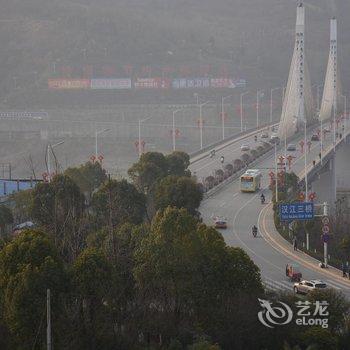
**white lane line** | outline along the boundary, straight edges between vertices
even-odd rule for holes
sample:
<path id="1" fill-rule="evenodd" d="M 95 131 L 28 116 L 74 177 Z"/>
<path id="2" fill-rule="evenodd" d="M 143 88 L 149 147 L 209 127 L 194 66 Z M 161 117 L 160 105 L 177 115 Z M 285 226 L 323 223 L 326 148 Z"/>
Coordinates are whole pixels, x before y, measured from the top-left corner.
<path id="1" fill-rule="evenodd" d="M 335 289 L 339 290 L 343 288 L 341 288 L 339 287 L 334 285 L 333 283 L 329 282 L 329 280 L 326 280 L 326 284 L 330 286 Z"/>
<path id="2" fill-rule="evenodd" d="M 226 205 L 226 202 L 223 202 L 218 206 L 222 208 L 223 207 Z"/>
<path id="3" fill-rule="evenodd" d="M 238 235 L 235 229 L 234 230 L 235 224 L 235 223 L 240 212 L 251 202 L 257 198 L 258 194 L 256 194 L 241 207 L 236 213 L 233 219 L 232 227 L 233 233 L 234 235 L 241 244 L 249 251 L 254 255 L 262 260 L 268 264 L 276 268 L 277 270 L 286 272 L 285 271 L 285 269 L 283 269 L 280 267 L 272 263 L 263 257 L 258 254 L 253 250 L 245 243 L 243 241 Z"/>
<path id="4" fill-rule="evenodd" d="M 268 278 L 265 278 L 265 281 L 270 282 L 268 283 L 274 284 L 278 286 L 282 289 L 292 290 L 293 286 L 293 285 L 288 284 L 288 282 L 284 281 L 280 281 L 272 280 Z"/>
<path id="5" fill-rule="evenodd" d="M 343 289 L 349 289 L 349 287 L 345 285 L 343 285 L 339 283 L 332 280 L 326 280 L 327 285 L 328 284 L 338 286 L 334 288 Z"/>

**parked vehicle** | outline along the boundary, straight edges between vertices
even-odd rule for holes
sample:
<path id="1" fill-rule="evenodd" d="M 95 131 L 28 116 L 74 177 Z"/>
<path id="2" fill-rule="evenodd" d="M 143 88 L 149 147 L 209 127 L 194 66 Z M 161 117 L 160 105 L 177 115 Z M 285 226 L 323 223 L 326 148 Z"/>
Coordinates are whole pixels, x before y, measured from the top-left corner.
<path id="1" fill-rule="evenodd" d="M 300 281 L 302 277 L 302 272 L 301 274 L 300 269 L 298 265 L 296 264 L 287 264 L 286 267 L 286 275 L 290 280 L 291 281 Z"/>
<path id="2" fill-rule="evenodd" d="M 318 135 L 317 134 L 314 134 L 313 136 L 312 134 L 311 141 L 319 141 L 320 139 Z"/>
<path id="3" fill-rule="evenodd" d="M 299 293 L 303 294 L 307 294 L 317 289 L 323 289 L 327 288 L 327 284 L 320 280 L 314 280 L 306 281 L 308 280 L 304 280 L 300 282 L 294 284 L 294 291 L 297 295 Z"/>

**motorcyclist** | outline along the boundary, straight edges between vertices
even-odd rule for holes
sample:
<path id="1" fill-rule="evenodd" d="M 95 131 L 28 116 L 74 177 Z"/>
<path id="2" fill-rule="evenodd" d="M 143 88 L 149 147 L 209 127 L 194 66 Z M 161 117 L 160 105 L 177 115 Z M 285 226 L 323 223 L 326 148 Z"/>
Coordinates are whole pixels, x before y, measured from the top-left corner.
<path id="1" fill-rule="evenodd" d="M 265 197 L 263 193 L 262 193 L 260 197 L 261 199 L 261 203 L 264 204 L 265 202 Z"/>
<path id="2" fill-rule="evenodd" d="M 254 225 L 252 228 L 252 233 L 255 238 L 257 235 L 258 230 L 256 226 Z"/>
<path id="3" fill-rule="evenodd" d="M 220 158 L 220 162 L 223 163 L 224 163 L 224 156 L 221 156 Z"/>
<path id="4" fill-rule="evenodd" d="M 254 138 L 255 142 L 257 142 L 257 135 L 255 135 Z"/>

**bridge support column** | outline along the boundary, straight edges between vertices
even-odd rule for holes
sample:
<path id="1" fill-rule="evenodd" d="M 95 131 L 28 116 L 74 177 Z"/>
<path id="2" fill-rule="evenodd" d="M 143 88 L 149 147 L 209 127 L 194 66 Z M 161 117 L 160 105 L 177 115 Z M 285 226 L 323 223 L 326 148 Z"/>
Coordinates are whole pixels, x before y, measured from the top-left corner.
<path id="1" fill-rule="evenodd" d="M 342 146 L 337 149 L 336 163 L 337 175 L 336 173 L 337 181 L 337 187 L 347 190 L 350 189 L 350 160 L 349 156 L 350 152 L 350 137 L 348 137 L 346 141 L 347 142 L 343 142 Z"/>
<path id="2" fill-rule="evenodd" d="M 333 213 L 335 209 L 336 197 L 336 174 L 335 157 L 335 153 L 325 166 L 323 172 L 319 174 L 317 178 L 312 182 L 312 191 L 316 193 L 318 203 L 319 202 L 328 202 L 329 204 L 330 212 Z"/>

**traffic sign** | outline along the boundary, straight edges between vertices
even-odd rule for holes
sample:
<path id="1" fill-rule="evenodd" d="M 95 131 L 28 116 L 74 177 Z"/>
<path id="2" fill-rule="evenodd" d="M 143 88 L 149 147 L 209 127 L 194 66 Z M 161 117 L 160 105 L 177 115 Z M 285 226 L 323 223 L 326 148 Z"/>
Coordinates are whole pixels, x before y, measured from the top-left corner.
<path id="1" fill-rule="evenodd" d="M 301 203 L 297 202 L 298 203 L 288 203 L 280 204 L 279 208 L 280 218 L 282 221 L 293 220 L 306 220 L 313 219 L 314 217 L 314 204 L 311 202 L 305 202 Z"/>
<path id="2" fill-rule="evenodd" d="M 324 234 L 328 234 L 330 231 L 330 229 L 328 225 L 324 225 L 322 228 L 323 235 Z"/>
<path id="3" fill-rule="evenodd" d="M 328 216 L 324 216 L 323 218 L 322 216 L 322 224 L 325 225 L 329 225 L 330 221 Z"/>
<path id="4" fill-rule="evenodd" d="M 305 199 L 305 194 L 302 192 L 298 194 L 298 198 L 300 201 L 304 201 Z"/>
<path id="5" fill-rule="evenodd" d="M 324 243 L 328 243 L 330 236 L 327 234 L 323 234 L 322 237 L 322 239 Z"/>

